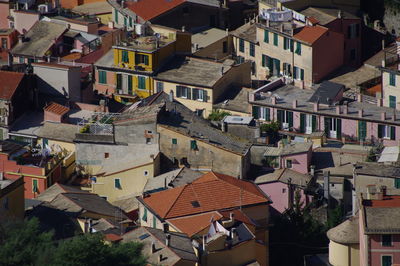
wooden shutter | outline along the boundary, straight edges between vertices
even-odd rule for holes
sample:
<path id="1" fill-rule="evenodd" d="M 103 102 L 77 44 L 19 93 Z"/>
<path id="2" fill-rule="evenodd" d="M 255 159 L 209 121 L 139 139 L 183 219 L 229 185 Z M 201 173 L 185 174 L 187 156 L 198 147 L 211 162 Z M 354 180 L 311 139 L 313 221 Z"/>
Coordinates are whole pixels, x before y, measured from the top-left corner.
<path id="1" fill-rule="evenodd" d="M 383 133 L 382 135 L 384 127 L 383 125 L 378 125 L 378 138 L 382 138 L 383 137 Z"/>
<path id="2" fill-rule="evenodd" d="M 264 30 L 264 42 L 269 43 L 269 31 L 268 30 Z"/>
<path id="3" fill-rule="evenodd" d="M 184 88 L 187 90 L 187 99 L 192 99 L 191 94 L 191 89 L 188 87 Z"/>
<path id="4" fill-rule="evenodd" d="M 132 84 L 133 86 L 132 81 L 132 76 L 130 75 L 128 75 L 128 94 L 132 94 L 132 86 L 133 88 Z"/>
<path id="5" fill-rule="evenodd" d="M 325 117 L 324 120 L 324 130 L 326 134 L 327 138 L 329 136 L 329 132 L 330 128 L 331 118 L 329 118 Z"/>
<path id="6" fill-rule="evenodd" d="M 207 90 L 203 90 L 203 94 L 204 98 L 203 97 L 203 102 L 207 102 L 208 100 Z"/>
<path id="7" fill-rule="evenodd" d="M 198 89 L 194 88 L 192 90 L 193 100 L 197 100 L 199 98 L 199 94 Z"/>
<path id="8" fill-rule="evenodd" d="M 287 114 L 288 112 L 288 116 L 289 130 L 292 131 L 293 129 L 293 112 L 289 112 L 288 110 Z"/>
<path id="9" fill-rule="evenodd" d="M 366 121 L 359 121 L 358 124 L 358 130 L 359 140 L 365 140 L 366 138 Z"/>
<path id="10" fill-rule="evenodd" d="M 262 67 L 265 67 L 266 65 L 266 57 L 263 53 L 262 58 Z"/>
<path id="11" fill-rule="evenodd" d="M 281 124 L 283 120 L 284 111 L 282 110 L 277 110 L 277 122 L 278 120 Z"/>
<path id="12" fill-rule="evenodd" d="M 287 50 L 288 46 L 287 48 L 288 44 L 287 46 L 287 40 L 288 40 L 285 36 L 284 38 L 284 50 Z"/>
<path id="13" fill-rule="evenodd" d="M 337 139 L 341 139 L 342 133 L 342 127 L 341 123 L 342 121 L 341 119 L 337 119 Z"/>
<path id="14" fill-rule="evenodd" d="M 391 134 L 390 137 L 391 140 L 395 140 L 396 138 L 396 130 L 395 126 L 391 126 L 390 129 Z"/>
<path id="15" fill-rule="evenodd" d="M 270 108 L 265 108 L 265 120 L 267 121 L 271 121 L 270 116 Z"/>
<path id="16" fill-rule="evenodd" d="M 258 106 L 253 106 L 252 109 L 252 114 L 255 119 L 259 119 L 259 111 L 260 107 Z"/>
<path id="17" fill-rule="evenodd" d="M 293 52 L 294 48 L 294 42 L 291 38 L 290 43 L 290 51 Z"/>
<path id="18" fill-rule="evenodd" d="M 116 83 L 117 87 L 117 90 L 121 90 L 122 82 L 122 75 L 121 74 L 117 74 L 117 85 Z"/>
<path id="19" fill-rule="evenodd" d="M 300 79 L 304 81 L 304 69 L 301 69 L 300 72 L 301 72 L 300 75 Z"/>
<path id="20" fill-rule="evenodd" d="M 296 79 L 297 79 L 298 72 L 298 68 L 295 66 L 294 65 L 294 69 L 293 78 Z"/>
<path id="21" fill-rule="evenodd" d="M 181 97 L 182 95 L 182 87 L 180 86 L 176 86 L 176 95 L 177 97 Z"/>
<path id="22" fill-rule="evenodd" d="M 317 127 L 317 117 L 314 115 L 312 115 L 312 132 L 315 132 Z"/>
<path id="23" fill-rule="evenodd" d="M 303 133 L 305 132 L 305 125 L 306 115 L 302 113 L 300 115 L 300 132 Z"/>
<path id="24" fill-rule="evenodd" d="M 145 65 L 149 65 L 149 56 L 148 55 L 144 55 L 144 63 Z"/>

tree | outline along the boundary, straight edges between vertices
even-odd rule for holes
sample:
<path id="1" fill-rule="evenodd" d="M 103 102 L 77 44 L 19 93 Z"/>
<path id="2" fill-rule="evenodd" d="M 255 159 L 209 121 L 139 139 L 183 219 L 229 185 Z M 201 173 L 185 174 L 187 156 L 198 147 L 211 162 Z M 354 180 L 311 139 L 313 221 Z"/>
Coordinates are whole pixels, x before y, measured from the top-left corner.
<path id="1" fill-rule="evenodd" d="M 232 115 L 231 114 L 231 113 L 226 111 L 222 111 L 218 109 L 215 109 L 209 114 L 208 119 L 214 121 L 220 121 L 226 116 Z"/>
<path id="2" fill-rule="evenodd" d="M 38 219 L 32 219 L 26 222 L 12 223 L 5 225 L 0 225 L 0 266 L 27 265 L 61 265 L 102 266 L 111 265 L 115 266 L 124 265 L 133 265 L 135 266 L 146 265 L 146 258 L 141 254 L 142 248 L 142 244 L 133 242 L 117 244 L 107 244 L 103 241 L 103 237 L 100 233 L 79 235 L 69 239 L 56 242 L 54 241 L 52 232 L 40 232 Z"/>

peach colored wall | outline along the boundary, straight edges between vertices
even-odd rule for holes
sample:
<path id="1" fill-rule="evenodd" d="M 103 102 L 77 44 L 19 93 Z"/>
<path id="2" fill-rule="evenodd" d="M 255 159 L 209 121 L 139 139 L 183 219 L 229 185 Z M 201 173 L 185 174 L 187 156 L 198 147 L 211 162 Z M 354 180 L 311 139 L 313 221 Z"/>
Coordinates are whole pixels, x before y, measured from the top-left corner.
<path id="1" fill-rule="evenodd" d="M 313 70 L 314 76 L 313 78 L 314 82 L 319 82 L 327 75 L 338 68 L 343 64 L 344 34 L 333 32 L 334 31 L 329 31 L 313 44 Z"/>
<path id="2" fill-rule="evenodd" d="M 370 260 L 371 264 L 369 265 L 381 265 L 382 261 L 382 256 L 385 255 L 391 255 L 392 257 L 392 263 L 395 264 L 400 263 L 400 252 L 397 251 L 400 249 L 400 235 L 392 235 L 392 246 L 390 247 L 382 246 L 381 243 L 381 235 L 371 235 L 370 238 Z"/>
<path id="3" fill-rule="evenodd" d="M 22 11 L 14 11 L 14 26 L 17 31 L 22 34 L 25 32 L 23 31 L 29 31 L 32 26 L 38 21 L 39 21 L 39 14 L 34 13 L 30 13 Z"/>
<path id="4" fill-rule="evenodd" d="M 99 76 L 98 69 L 96 69 L 96 80 L 94 89 L 98 91 L 99 94 L 110 95 L 114 94 L 115 93 L 116 85 L 115 77 L 115 73 L 111 71 L 101 70 L 102 71 L 106 71 L 107 84 L 100 84 L 99 81 Z M 107 94 L 106 92 L 107 90 Z"/>
<path id="5" fill-rule="evenodd" d="M 9 16 L 9 3 L 7 2 L 0 2 L 0 28 L 6 29 L 4 28 L 9 28 L 8 19 L 7 17 Z"/>

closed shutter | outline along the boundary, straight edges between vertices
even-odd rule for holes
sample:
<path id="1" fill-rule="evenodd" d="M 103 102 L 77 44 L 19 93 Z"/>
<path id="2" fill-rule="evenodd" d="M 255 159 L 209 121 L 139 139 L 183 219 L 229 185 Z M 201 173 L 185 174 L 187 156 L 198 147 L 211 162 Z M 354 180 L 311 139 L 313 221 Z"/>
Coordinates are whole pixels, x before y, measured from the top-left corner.
<path id="1" fill-rule="evenodd" d="M 271 121 L 270 116 L 270 108 L 265 108 L 265 120 L 267 121 Z"/>
<path id="2" fill-rule="evenodd" d="M 302 113 L 300 115 L 300 132 L 303 133 L 305 132 L 305 123 L 306 115 Z"/>
<path id="3" fill-rule="evenodd" d="M 208 97 L 207 90 L 203 90 L 203 95 L 204 99 L 203 97 L 203 102 L 207 102 L 208 101 Z"/>
<path id="4" fill-rule="evenodd" d="M 129 25 L 131 28 L 133 24 L 132 17 L 129 17 Z"/>
<path id="5" fill-rule="evenodd" d="M 267 57 L 268 68 L 269 68 L 270 73 L 274 72 L 273 71 L 273 58 L 269 57 Z"/>
<path id="6" fill-rule="evenodd" d="M 187 99 L 192 99 L 191 94 L 191 89 L 187 87 L 186 86 L 187 94 Z"/>
<path id="7" fill-rule="evenodd" d="M 114 20 L 117 25 L 118 23 L 118 12 L 114 7 L 114 17 L 115 15 Z"/>
<path id="8" fill-rule="evenodd" d="M 258 106 L 253 106 L 252 109 L 252 114 L 255 119 L 259 119 L 259 113 L 260 107 Z"/>
<path id="9" fill-rule="evenodd" d="M 312 115 L 312 132 L 315 132 L 317 127 L 317 117 L 314 115 Z"/>
<path id="10" fill-rule="evenodd" d="M 288 48 L 288 43 L 287 45 L 288 38 L 284 37 L 284 50 L 287 50 Z"/>
<path id="11" fill-rule="evenodd" d="M 390 80 L 389 81 L 391 86 L 395 86 L 396 84 L 396 75 L 393 73 L 389 73 L 390 77 Z"/>
<path id="12" fill-rule="evenodd" d="M 400 186 L 400 178 L 395 178 L 395 188 L 398 188 L 399 190 Z"/>
<path id="13" fill-rule="evenodd" d="M 277 73 L 275 74 L 279 75 L 280 71 L 280 60 L 276 59 L 274 59 L 275 64 L 275 68 L 277 71 Z"/>
<path id="14" fill-rule="evenodd" d="M 290 43 L 290 51 L 293 52 L 294 48 L 294 42 L 291 38 Z"/>
<path id="15" fill-rule="evenodd" d="M 283 110 L 277 110 L 277 122 L 278 120 L 281 124 L 283 122 L 283 118 L 284 112 Z"/>
<path id="16" fill-rule="evenodd" d="M 244 52 L 244 40 L 243 39 L 239 39 L 239 50 L 240 52 Z"/>
<path id="17" fill-rule="evenodd" d="M 366 138 L 366 121 L 359 121 L 358 124 L 358 130 L 359 140 L 363 140 L 363 142 Z"/>
<path id="18" fill-rule="evenodd" d="M 293 112 L 287 112 L 288 116 L 289 130 L 292 131 L 293 129 Z"/>
<path id="19" fill-rule="evenodd" d="M 144 208 L 144 212 L 142 218 L 142 220 L 147 222 L 147 210 L 148 209 Z"/>
<path id="20" fill-rule="evenodd" d="M 264 30 L 264 42 L 269 43 L 269 31 L 268 30 Z"/>
<path id="21" fill-rule="evenodd" d="M 149 65 L 149 57 L 150 56 L 146 55 L 144 57 L 144 63 L 145 65 Z"/>
<path id="22" fill-rule="evenodd" d="M 128 18 L 124 17 L 124 26 L 127 26 L 127 19 Z"/>
<path id="23" fill-rule="evenodd" d="M 301 43 L 299 42 L 297 42 L 296 53 L 296 54 L 301 55 Z"/>
<path id="24" fill-rule="evenodd" d="M 393 126 L 391 126 L 390 129 L 391 134 L 390 137 L 391 140 L 395 140 L 396 138 L 396 130 L 394 129 L 397 129 Z"/>
<path id="25" fill-rule="evenodd" d="M 278 46 L 278 34 L 276 33 L 274 33 L 274 45 L 277 46 Z"/>
<path id="26" fill-rule="evenodd" d="M 294 68 L 293 78 L 295 79 L 299 78 L 297 77 L 298 73 L 298 69 L 295 65 Z"/>
<path id="27" fill-rule="evenodd" d="M 176 86 L 176 93 L 177 97 L 181 97 L 182 95 L 182 87 L 180 86 Z"/>
<path id="28" fill-rule="evenodd" d="M 38 191 L 38 180 L 34 179 L 31 181 L 33 182 L 33 186 L 32 191 L 35 193 L 39 192 Z"/>
<path id="29" fill-rule="evenodd" d="M 390 94 L 389 99 L 389 107 L 392 108 L 396 108 L 396 98 L 395 96 L 391 96 Z"/>
<path id="30" fill-rule="evenodd" d="M 383 133 L 384 127 L 383 125 L 378 125 L 378 138 L 382 138 L 383 137 Z"/>
<path id="31" fill-rule="evenodd" d="M 337 119 L 337 139 L 341 139 L 342 133 L 342 128 L 341 124 L 342 120 L 341 119 Z"/>
<path id="32" fill-rule="evenodd" d="M 153 214 L 153 228 L 156 228 L 157 222 L 155 221 L 157 221 L 155 216 Z"/>
<path id="33" fill-rule="evenodd" d="M 325 117 L 324 120 L 324 130 L 327 137 L 329 136 L 330 125 L 331 123 L 331 118 L 329 118 Z"/>
<path id="34" fill-rule="evenodd" d="M 190 146 L 192 150 L 197 150 L 198 149 L 196 140 L 191 140 L 190 142 Z"/>
<path id="35" fill-rule="evenodd" d="M 263 54 L 262 57 L 262 67 L 266 67 L 266 55 Z"/>
<path id="36" fill-rule="evenodd" d="M 117 90 L 121 90 L 122 82 L 122 74 L 117 74 L 117 85 L 116 83 L 117 87 Z"/>
<path id="37" fill-rule="evenodd" d="M 199 97 L 198 89 L 194 88 L 192 90 L 193 100 L 197 100 Z"/>
<path id="38" fill-rule="evenodd" d="M 128 75 L 128 94 L 132 94 L 133 92 L 132 76 L 130 75 Z"/>
<path id="39" fill-rule="evenodd" d="M 301 71 L 300 75 L 300 79 L 304 81 L 304 69 L 301 69 L 300 73 Z"/>

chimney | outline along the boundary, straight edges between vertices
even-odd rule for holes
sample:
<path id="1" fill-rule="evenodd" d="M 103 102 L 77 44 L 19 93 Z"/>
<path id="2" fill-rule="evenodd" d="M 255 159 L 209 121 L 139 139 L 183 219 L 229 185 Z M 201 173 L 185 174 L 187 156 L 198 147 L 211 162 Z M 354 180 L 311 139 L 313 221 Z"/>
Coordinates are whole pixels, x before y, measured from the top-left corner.
<path id="1" fill-rule="evenodd" d="M 382 59 L 382 63 L 381 63 L 383 68 L 386 67 L 385 59 Z"/>
<path id="2" fill-rule="evenodd" d="M 343 114 L 348 114 L 348 103 L 349 102 L 345 101 L 344 102 L 343 108 L 344 106 L 343 110 Z"/>
<path id="3" fill-rule="evenodd" d="M 297 99 L 293 100 L 292 106 L 293 108 L 297 108 L 297 100 L 295 100 Z"/>
<path id="4" fill-rule="evenodd" d="M 329 188 L 330 177 L 330 173 L 329 171 L 325 171 L 323 172 L 324 180 L 324 197 L 329 203 L 329 198 L 330 192 L 329 190 L 330 186 Z"/>
<path id="5" fill-rule="evenodd" d="M 114 22 L 113 21 L 109 21 L 108 24 L 108 26 L 110 29 L 114 29 Z"/>
<path id="6" fill-rule="evenodd" d="M 172 90 L 171 90 L 169 94 L 169 98 L 168 98 L 170 102 L 173 102 L 174 100 L 174 94 Z"/>
<path id="7" fill-rule="evenodd" d="M 184 32 L 185 32 L 185 26 L 182 26 L 181 31 Z"/>
<path id="8" fill-rule="evenodd" d="M 363 100 L 363 95 L 361 94 L 357 94 L 357 100 L 358 102 L 362 102 Z"/>
<path id="9" fill-rule="evenodd" d="M 207 251 L 206 250 L 206 247 L 207 235 L 203 235 L 202 239 L 202 243 L 203 247 L 201 248 L 203 248 L 203 252 Z"/>
<path id="10" fill-rule="evenodd" d="M 170 241 L 171 237 L 170 234 L 167 233 L 166 236 L 165 244 L 168 248 L 170 245 Z"/>
<path id="11" fill-rule="evenodd" d="M 341 114 L 341 107 L 342 106 L 338 105 L 336 107 L 336 114 L 339 114 L 337 115 Z"/>
<path id="12" fill-rule="evenodd" d="M 274 106 L 276 103 L 276 98 L 277 97 L 273 96 L 271 98 L 271 102 Z"/>
<path id="13" fill-rule="evenodd" d="M 386 120 L 386 112 L 382 112 L 381 115 L 381 120 L 384 121 Z"/>
<path id="14" fill-rule="evenodd" d="M 382 98 L 378 98 L 377 101 L 377 105 L 378 107 L 382 107 L 383 105 L 383 99 Z"/>
<path id="15" fill-rule="evenodd" d="M 319 101 L 318 101 L 314 103 L 313 104 L 313 110 L 314 112 L 318 112 L 319 110 Z"/>
<path id="16" fill-rule="evenodd" d="M 230 212 L 230 219 L 233 223 L 235 219 L 234 217 L 234 213 L 232 212 Z"/>
<path id="17" fill-rule="evenodd" d="M 310 168 L 310 174 L 313 178 L 315 174 L 315 165 L 311 165 Z"/>
<path id="18" fill-rule="evenodd" d="M 358 110 L 358 115 L 361 119 L 363 117 L 364 113 L 363 109 L 359 109 L 361 110 Z"/>
<path id="19" fill-rule="evenodd" d="M 156 251 L 156 249 L 154 241 L 151 243 L 151 254 L 155 253 Z"/>

